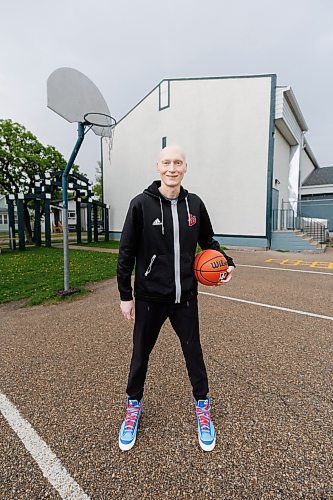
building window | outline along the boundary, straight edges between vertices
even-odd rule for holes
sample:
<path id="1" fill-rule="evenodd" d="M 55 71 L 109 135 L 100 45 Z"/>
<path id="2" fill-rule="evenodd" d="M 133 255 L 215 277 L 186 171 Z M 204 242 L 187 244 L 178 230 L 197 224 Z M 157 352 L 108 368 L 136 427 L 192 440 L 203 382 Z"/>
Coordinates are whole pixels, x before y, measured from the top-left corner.
<path id="1" fill-rule="evenodd" d="M 6 214 L 0 214 L 0 224 L 4 224 L 4 225 L 8 224 L 8 215 Z"/>
<path id="2" fill-rule="evenodd" d="M 167 137 L 162 137 L 162 149 L 166 147 L 167 143 Z"/>
<path id="3" fill-rule="evenodd" d="M 0 214 L 0 224 L 8 224 L 8 215 L 6 214 Z"/>
<path id="4" fill-rule="evenodd" d="M 160 83 L 159 88 L 159 110 L 167 109 L 170 105 L 170 82 L 169 80 L 165 80 Z"/>
<path id="5" fill-rule="evenodd" d="M 76 212 L 74 211 L 68 211 L 68 218 L 71 219 L 75 219 L 76 215 Z"/>

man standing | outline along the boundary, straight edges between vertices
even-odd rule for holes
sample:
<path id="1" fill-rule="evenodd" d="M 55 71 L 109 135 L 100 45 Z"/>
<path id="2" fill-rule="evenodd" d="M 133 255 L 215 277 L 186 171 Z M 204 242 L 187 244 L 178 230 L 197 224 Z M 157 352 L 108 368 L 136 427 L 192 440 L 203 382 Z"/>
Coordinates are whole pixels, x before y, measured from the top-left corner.
<path id="1" fill-rule="evenodd" d="M 223 283 L 230 281 L 234 264 L 232 258 L 221 252 L 219 243 L 213 239 L 213 231 L 209 217 L 203 202 L 197 195 L 187 192 L 181 184 L 187 169 L 185 153 L 177 146 L 170 146 L 163 149 L 160 153 L 157 164 L 160 180 L 152 183 L 147 189 L 132 200 L 127 214 L 120 243 L 117 278 L 121 301 L 120 306 L 123 316 L 129 320 L 134 320 L 133 343 L 133 350 L 126 392 L 128 396 L 126 415 L 119 432 L 119 447 L 123 450 L 130 450 L 135 443 L 139 419 L 142 411 L 144 385 L 148 366 L 149 356 L 156 342 L 163 323 L 168 317 L 180 341 L 193 392 L 198 425 L 198 434 L 200 447 L 206 451 L 210 451 L 215 447 L 216 437 L 210 413 L 210 402 L 207 375 L 200 342 L 197 299 L 197 284 L 193 271 L 193 265 L 197 243 L 204 249 L 215 249 L 224 254 L 228 262 L 228 277 Z M 132 294 L 131 275 L 135 265 L 134 303 Z"/>

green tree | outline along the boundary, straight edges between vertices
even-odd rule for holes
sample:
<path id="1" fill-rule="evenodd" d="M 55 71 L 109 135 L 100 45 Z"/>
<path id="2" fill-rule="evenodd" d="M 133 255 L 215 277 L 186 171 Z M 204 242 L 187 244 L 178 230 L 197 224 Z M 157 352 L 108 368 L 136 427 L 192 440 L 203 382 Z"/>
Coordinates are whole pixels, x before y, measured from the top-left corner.
<path id="1" fill-rule="evenodd" d="M 65 168 L 66 162 L 61 153 L 52 146 L 45 146 L 29 131 L 24 126 L 9 119 L 4 120 L 0 120 L 0 191 L 4 194 L 8 194 L 20 192 L 29 192 L 34 184 L 34 176 L 38 174 L 42 176 L 47 172 L 55 170 L 61 170 Z M 32 234 L 29 210 L 28 209 L 29 203 L 26 199 L 24 202 L 24 219 L 25 233 L 28 241 L 32 241 Z"/>

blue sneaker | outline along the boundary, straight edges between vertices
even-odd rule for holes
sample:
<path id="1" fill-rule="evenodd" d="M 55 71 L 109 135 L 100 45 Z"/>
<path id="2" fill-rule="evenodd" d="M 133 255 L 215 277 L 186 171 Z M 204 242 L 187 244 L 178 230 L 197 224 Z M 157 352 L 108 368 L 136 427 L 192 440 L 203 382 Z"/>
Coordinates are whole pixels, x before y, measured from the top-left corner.
<path id="1" fill-rule="evenodd" d="M 211 451 L 214 449 L 216 442 L 216 436 L 214 427 L 211 419 L 210 410 L 210 400 L 207 396 L 207 399 L 203 400 L 195 401 L 195 406 L 198 423 L 198 433 L 199 443 L 201 447 L 204 451 Z"/>
<path id="2" fill-rule="evenodd" d="M 134 445 L 136 440 L 138 425 L 143 405 L 143 401 L 132 400 L 128 398 L 126 415 L 119 432 L 119 446 L 122 451 L 126 451 L 131 449 Z"/>

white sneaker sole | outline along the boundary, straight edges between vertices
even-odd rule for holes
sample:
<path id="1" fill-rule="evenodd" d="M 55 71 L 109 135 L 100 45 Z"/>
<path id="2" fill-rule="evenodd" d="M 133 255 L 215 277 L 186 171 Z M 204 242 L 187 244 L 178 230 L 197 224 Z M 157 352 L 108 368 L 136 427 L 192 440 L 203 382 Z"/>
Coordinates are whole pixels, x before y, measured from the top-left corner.
<path id="1" fill-rule="evenodd" d="M 199 442 L 200 446 L 203 450 L 208 452 L 213 450 L 215 448 L 216 442 L 216 438 L 214 438 L 214 441 L 210 444 L 209 445 L 202 443 L 199 436 Z"/>

